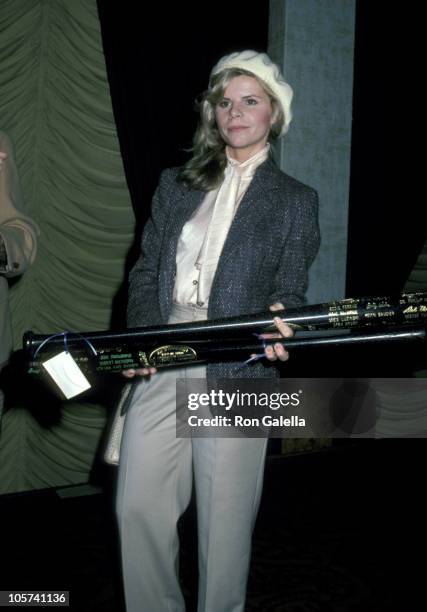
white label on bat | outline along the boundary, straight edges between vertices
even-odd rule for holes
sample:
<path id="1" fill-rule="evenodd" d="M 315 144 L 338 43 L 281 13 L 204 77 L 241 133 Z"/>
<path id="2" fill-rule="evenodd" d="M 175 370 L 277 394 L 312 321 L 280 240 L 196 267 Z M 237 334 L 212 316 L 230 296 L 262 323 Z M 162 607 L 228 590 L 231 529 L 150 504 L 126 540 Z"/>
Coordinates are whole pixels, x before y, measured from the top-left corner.
<path id="1" fill-rule="evenodd" d="M 64 394 L 67 399 L 74 397 L 91 387 L 89 382 L 84 375 L 70 353 L 65 353 L 65 351 L 42 363 L 43 366 Z"/>

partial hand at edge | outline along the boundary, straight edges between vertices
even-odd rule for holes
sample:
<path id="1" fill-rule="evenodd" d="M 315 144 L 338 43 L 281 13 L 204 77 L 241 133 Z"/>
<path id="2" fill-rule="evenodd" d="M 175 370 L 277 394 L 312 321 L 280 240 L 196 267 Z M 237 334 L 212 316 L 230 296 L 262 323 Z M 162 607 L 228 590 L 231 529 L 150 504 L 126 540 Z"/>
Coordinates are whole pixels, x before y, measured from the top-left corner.
<path id="1" fill-rule="evenodd" d="M 294 334 L 293 330 L 278 316 L 274 318 L 274 322 L 278 331 L 275 333 L 267 333 L 262 335 L 261 337 L 267 340 L 271 339 L 288 338 L 292 337 Z M 268 360 L 275 361 L 278 359 L 281 361 L 287 361 L 289 358 L 289 354 L 282 343 L 276 343 L 272 345 L 268 344 L 265 348 L 265 355 Z M 269 307 L 272 312 L 283 311 L 285 308 L 283 304 L 278 301 Z"/>
<path id="2" fill-rule="evenodd" d="M 148 368 L 130 369 L 122 371 L 122 375 L 126 377 L 127 378 L 133 378 L 136 376 L 142 376 L 148 378 L 150 378 L 153 374 L 157 373 L 157 369 L 154 367 L 150 367 Z"/>

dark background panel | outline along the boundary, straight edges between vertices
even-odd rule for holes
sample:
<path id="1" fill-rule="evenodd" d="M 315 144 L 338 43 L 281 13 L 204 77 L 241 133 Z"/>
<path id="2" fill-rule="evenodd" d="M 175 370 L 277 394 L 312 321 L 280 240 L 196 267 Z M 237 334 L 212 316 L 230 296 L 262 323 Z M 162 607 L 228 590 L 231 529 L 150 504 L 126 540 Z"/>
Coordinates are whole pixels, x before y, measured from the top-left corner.
<path id="1" fill-rule="evenodd" d="M 427 237 L 427 224 L 421 186 L 422 175 L 416 172 L 417 147 L 416 143 L 420 117 L 413 103 L 419 78 L 417 61 L 418 53 L 416 48 L 419 37 L 417 29 L 417 12 L 408 7 L 396 12 L 388 3 L 358 0 L 356 8 L 353 118 L 349 231 L 347 270 L 347 295 L 384 295 L 401 292 Z"/>
<path id="2" fill-rule="evenodd" d="M 166 167 L 180 165 L 189 158 L 185 150 L 190 147 L 198 116 L 195 110 L 195 100 L 207 87 L 210 70 L 221 56 L 238 49 L 252 48 L 261 51 L 266 49 L 268 44 L 268 2 L 258 1 L 243 10 L 241 4 L 221 1 L 212 4 L 187 2 L 181 3 L 151 3 L 149 8 L 142 12 L 140 3 L 124 2 L 119 4 L 98 0 L 98 7 L 114 112 L 130 191 L 138 220 L 145 220 L 160 171 Z"/>

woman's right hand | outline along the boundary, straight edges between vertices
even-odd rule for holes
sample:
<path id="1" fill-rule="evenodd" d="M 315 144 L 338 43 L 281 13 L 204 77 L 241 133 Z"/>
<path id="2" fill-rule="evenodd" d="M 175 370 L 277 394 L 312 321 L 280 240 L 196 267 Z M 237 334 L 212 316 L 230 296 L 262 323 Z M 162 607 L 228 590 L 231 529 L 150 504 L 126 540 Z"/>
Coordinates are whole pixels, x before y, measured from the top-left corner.
<path id="1" fill-rule="evenodd" d="M 136 376 L 141 376 L 149 378 L 149 377 L 157 372 L 157 369 L 154 367 L 150 367 L 148 368 L 130 369 L 122 371 L 123 376 L 127 378 L 132 378 Z"/>

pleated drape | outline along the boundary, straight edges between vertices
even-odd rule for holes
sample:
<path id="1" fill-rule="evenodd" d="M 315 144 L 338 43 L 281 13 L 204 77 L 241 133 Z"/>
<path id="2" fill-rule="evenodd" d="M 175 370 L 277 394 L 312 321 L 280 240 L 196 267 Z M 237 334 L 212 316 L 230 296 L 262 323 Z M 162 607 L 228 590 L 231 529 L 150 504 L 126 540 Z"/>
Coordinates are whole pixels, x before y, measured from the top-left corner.
<path id="1" fill-rule="evenodd" d="M 27 212 L 39 224 L 41 232 L 37 257 L 33 267 L 10 289 L 15 348 L 21 347 L 23 332 L 28 329 L 43 333 L 67 330 L 100 330 L 109 328 L 113 299 L 124 277 L 125 258 L 133 240 L 134 218 L 125 178 L 110 98 L 96 4 L 95 0 L 2 0 L 0 14 L 0 126 L 14 141 Z M 0 441 L 0 492 L 83 482 L 87 479 L 106 417 L 103 407 L 82 403 L 64 403 L 60 424 L 44 429 L 22 408 L 11 409 L 3 416 L 3 432 Z"/>

